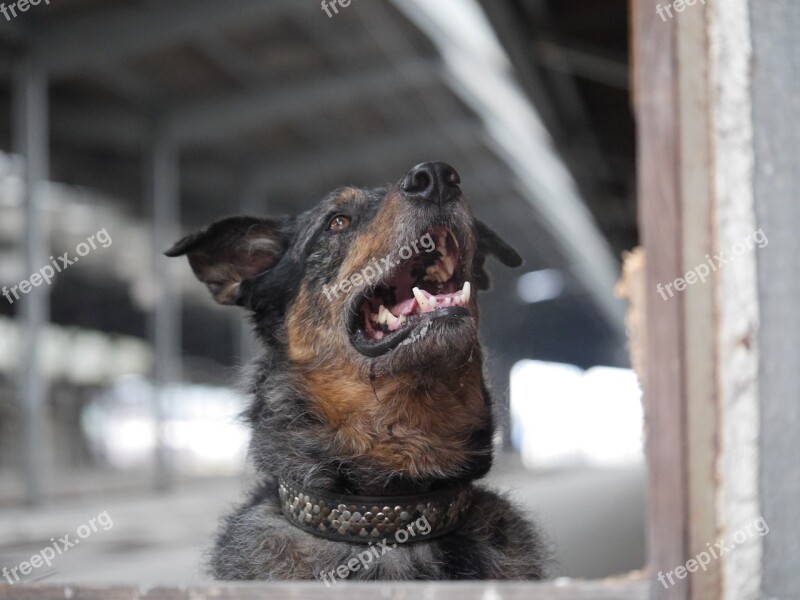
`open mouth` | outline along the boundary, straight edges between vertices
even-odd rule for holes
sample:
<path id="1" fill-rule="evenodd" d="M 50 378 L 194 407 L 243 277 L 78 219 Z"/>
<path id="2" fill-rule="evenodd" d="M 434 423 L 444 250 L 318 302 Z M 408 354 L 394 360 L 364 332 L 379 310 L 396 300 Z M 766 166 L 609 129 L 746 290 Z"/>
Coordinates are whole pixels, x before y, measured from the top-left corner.
<path id="1" fill-rule="evenodd" d="M 351 324 L 351 334 L 354 346 L 362 353 L 371 357 L 383 354 L 396 347 L 421 325 L 438 318 L 468 316 L 471 296 L 471 283 L 463 280 L 463 269 L 459 245 L 453 232 L 445 227 L 434 227 L 427 232 L 435 244 L 435 249 L 424 249 L 394 267 L 382 280 L 356 300 L 354 320 Z"/>

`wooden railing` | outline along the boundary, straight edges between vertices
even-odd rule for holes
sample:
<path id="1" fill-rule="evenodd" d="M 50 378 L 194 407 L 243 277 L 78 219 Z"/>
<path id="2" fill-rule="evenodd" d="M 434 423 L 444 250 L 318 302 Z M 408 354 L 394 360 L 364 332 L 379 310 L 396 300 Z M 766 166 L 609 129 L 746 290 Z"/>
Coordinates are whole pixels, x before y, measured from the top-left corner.
<path id="1" fill-rule="evenodd" d="M 643 600 L 648 597 L 648 581 L 638 579 L 612 579 L 593 581 L 559 580 L 541 583 L 458 582 L 376 583 L 339 583 L 328 588 L 321 582 L 301 582 L 295 583 L 215 585 L 186 587 L 97 586 L 85 585 L 63 586 L 30 585 L 20 586 L 0 586 L 0 600 L 265 600 L 530 600 Z"/>

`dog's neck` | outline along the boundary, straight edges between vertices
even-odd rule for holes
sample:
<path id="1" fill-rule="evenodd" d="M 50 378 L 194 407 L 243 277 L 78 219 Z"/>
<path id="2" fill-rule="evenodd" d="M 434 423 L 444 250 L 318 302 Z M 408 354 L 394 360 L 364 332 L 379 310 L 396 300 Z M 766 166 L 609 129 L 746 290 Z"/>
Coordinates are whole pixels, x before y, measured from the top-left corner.
<path id="1" fill-rule="evenodd" d="M 493 428 L 489 395 L 483 384 L 480 360 L 476 361 L 460 373 L 454 371 L 435 381 L 420 383 L 420 377 L 412 375 L 366 378 L 346 376 L 322 368 L 287 374 L 285 369 L 271 369 L 272 364 L 261 362 L 253 390 L 255 400 L 248 415 L 254 431 L 251 453 L 258 471 L 265 474 L 280 475 L 322 490 L 361 495 L 405 494 L 426 492 L 484 476 L 491 463 Z"/>
<path id="2" fill-rule="evenodd" d="M 335 436 L 343 454 L 352 457 L 355 462 L 372 466 L 375 470 L 403 474 L 412 479 L 449 476 L 463 470 L 475 449 L 469 447 L 469 437 L 489 424 L 491 419 L 479 363 L 461 373 L 451 373 L 421 384 L 417 374 L 380 377 L 367 381 L 336 377 L 324 372 L 309 373 L 307 380 L 310 400 L 325 424 Z"/>

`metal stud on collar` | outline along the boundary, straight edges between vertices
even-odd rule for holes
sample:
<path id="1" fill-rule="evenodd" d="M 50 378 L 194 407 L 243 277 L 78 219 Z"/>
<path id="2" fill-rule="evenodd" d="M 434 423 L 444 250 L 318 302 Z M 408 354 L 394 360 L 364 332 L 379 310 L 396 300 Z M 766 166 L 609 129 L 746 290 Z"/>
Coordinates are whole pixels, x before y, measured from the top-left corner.
<path id="1" fill-rule="evenodd" d="M 426 541 L 450 532 L 460 524 L 471 504 L 472 486 L 466 485 L 428 493 L 406 496 L 367 497 L 327 493 L 303 488 L 280 477 L 279 482 L 279 496 L 282 512 L 290 523 L 312 534 L 332 539 L 354 543 L 369 543 L 395 535 L 402 529 L 414 529 L 414 535 L 408 535 L 405 543 Z"/>

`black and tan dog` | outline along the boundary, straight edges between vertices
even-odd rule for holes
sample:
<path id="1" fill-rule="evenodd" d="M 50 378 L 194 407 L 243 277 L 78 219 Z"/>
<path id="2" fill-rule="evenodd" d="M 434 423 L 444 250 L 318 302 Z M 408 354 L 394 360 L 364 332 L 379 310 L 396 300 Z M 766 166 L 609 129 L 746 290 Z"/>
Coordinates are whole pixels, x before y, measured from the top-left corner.
<path id="1" fill-rule="evenodd" d="M 505 498 L 471 483 L 488 472 L 492 460 L 493 426 L 491 400 L 484 381 L 478 334 L 477 291 L 489 287 L 484 262 L 490 253 L 510 267 L 522 263 L 517 253 L 470 213 L 455 169 L 443 163 L 424 163 L 414 168 L 394 186 L 371 190 L 348 188 L 334 192 L 313 209 L 293 219 L 233 217 L 178 242 L 166 255 L 187 255 L 194 272 L 219 302 L 248 308 L 264 352 L 254 363 L 247 384 L 252 403 L 247 415 L 252 431 L 251 456 L 262 482 L 246 504 L 225 520 L 211 557 L 211 570 L 219 580 L 322 579 L 329 583 L 342 579 L 536 579 L 542 577 L 547 553 L 539 534 Z"/>

